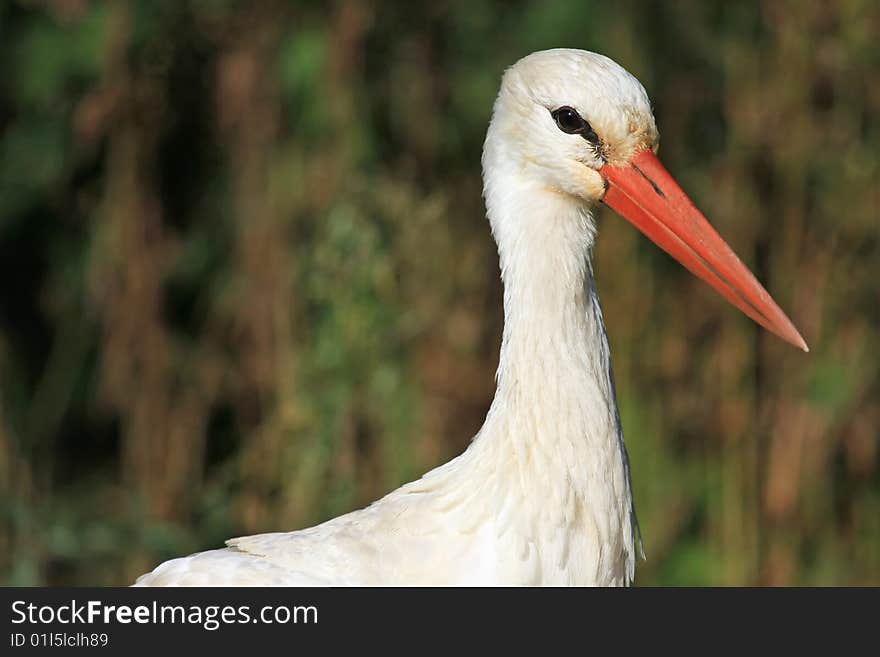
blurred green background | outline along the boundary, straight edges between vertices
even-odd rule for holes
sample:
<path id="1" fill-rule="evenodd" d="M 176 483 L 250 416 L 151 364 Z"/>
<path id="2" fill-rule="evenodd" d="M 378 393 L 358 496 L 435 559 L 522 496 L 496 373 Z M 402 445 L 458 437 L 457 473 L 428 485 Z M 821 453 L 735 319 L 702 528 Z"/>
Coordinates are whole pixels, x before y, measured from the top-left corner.
<path id="1" fill-rule="evenodd" d="M 0 8 L 0 581 L 7 584 L 125 584 L 160 560 L 215 546 L 233 535 L 306 526 L 365 504 L 462 451 L 479 427 L 493 395 L 502 316 L 497 259 L 481 200 L 479 154 L 503 68 L 534 50 L 562 46 L 596 50 L 612 57 L 642 80 L 654 101 L 666 165 L 796 322 L 813 350 L 806 356 L 764 332 L 612 213 L 601 210 L 596 270 L 612 344 L 620 403 L 648 560 L 637 570 L 637 584 L 880 584 L 880 358 L 880 190 L 880 10 L 877 2 L 636 2 L 562 1 L 310 2 L 3 0 Z"/>

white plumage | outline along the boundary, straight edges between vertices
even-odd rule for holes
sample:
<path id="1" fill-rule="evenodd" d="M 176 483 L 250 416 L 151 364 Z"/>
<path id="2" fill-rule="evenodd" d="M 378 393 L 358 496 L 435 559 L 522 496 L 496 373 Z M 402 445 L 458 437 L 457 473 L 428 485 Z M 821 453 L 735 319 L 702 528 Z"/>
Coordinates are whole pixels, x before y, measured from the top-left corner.
<path id="1" fill-rule="evenodd" d="M 629 467 L 616 404 L 609 349 L 589 259 L 596 231 L 590 208 L 605 195 L 609 184 L 602 172 L 612 165 L 626 165 L 636 152 L 655 150 L 658 136 L 647 95 L 638 81 L 610 59 L 593 53 L 560 49 L 531 54 L 505 72 L 484 147 L 483 166 L 487 212 L 498 247 L 504 289 L 504 331 L 494 399 L 483 426 L 463 454 L 367 507 L 305 530 L 236 538 L 227 542 L 228 547 L 166 562 L 137 580 L 137 585 L 626 585 L 633 581 L 639 539 L 631 492 Z M 568 106 L 586 119 L 599 141 L 563 131 L 553 111 Z"/>

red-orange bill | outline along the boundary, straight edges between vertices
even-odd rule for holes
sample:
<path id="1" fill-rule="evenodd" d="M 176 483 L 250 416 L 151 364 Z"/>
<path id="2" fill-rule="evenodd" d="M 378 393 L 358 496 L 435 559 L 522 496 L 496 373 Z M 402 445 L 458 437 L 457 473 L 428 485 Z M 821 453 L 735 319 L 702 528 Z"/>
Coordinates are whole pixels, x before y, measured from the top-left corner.
<path id="1" fill-rule="evenodd" d="M 603 202 L 632 223 L 650 239 L 755 321 L 786 341 L 805 351 L 810 351 L 795 326 L 682 190 L 652 151 L 646 150 L 637 153 L 625 167 L 606 166 L 599 170 L 608 187 Z"/>

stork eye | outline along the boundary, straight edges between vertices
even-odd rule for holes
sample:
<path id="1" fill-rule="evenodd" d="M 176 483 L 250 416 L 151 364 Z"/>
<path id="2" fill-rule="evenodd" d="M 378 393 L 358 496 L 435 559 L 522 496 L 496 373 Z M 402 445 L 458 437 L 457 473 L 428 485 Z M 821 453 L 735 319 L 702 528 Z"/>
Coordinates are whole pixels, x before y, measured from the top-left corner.
<path id="1" fill-rule="evenodd" d="M 585 139 L 594 145 L 598 145 L 600 140 L 588 122 L 580 116 L 576 110 L 568 106 L 564 106 L 550 112 L 555 121 L 559 129 L 568 134 L 579 134 Z"/>
<path id="2" fill-rule="evenodd" d="M 557 109 L 551 113 L 559 129 L 569 134 L 575 134 L 581 132 L 586 124 L 586 122 L 575 110 L 570 107 L 565 106 Z"/>

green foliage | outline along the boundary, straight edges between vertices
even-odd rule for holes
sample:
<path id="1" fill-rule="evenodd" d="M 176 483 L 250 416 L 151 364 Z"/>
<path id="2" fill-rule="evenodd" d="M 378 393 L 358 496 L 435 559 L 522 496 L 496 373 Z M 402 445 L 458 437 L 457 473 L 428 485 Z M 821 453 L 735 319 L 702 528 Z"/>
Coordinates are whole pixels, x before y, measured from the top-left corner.
<path id="1" fill-rule="evenodd" d="M 653 97 L 667 165 L 801 327 L 813 351 L 805 357 L 761 331 L 610 213 L 601 213 L 596 269 L 611 340 L 647 560 L 638 571 L 640 584 L 880 584 L 880 422 L 878 176 L 880 166 L 878 9 L 870 1 L 743 3 L 688 1 L 672 3 L 477 0 L 424 4 L 348 1 L 334 3 L 17 0 L 0 5 L 0 427 L 0 576 L 6 584 L 123 584 L 164 558 L 217 546 L 234 534 L 302 527 L 364 504 L 460 452 L 479 427 L 491 399 L 501 326 L 501 289 L 480 193 L 480 151 L 501 73 L 516 59 L 536 49 L 563 46 L 603 51 L 639 76 Z"/>

